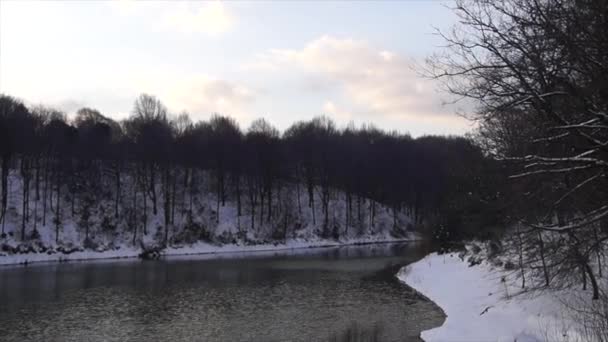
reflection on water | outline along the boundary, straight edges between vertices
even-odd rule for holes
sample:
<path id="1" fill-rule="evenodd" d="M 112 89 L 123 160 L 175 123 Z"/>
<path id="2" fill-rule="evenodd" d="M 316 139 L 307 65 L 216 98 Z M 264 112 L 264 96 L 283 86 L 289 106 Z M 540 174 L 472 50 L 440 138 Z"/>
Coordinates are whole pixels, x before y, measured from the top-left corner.
<path id="1" fill-rule="evenodd" d="M 380 342 L 382 337 L 382 328 L 380 324 L 375 324 L 374 326 L 366 328 L 362 328 L 357 322 L 353 322 L 345 331 L 339 334 L 334 334 L 329 341 L 334 342 Z"/>
<path id="2" fill-rule="evenodd" d="M 0 268 L 0 340 L 15 341 L 331 341 L 416 341 L 420 331 L 439 325 L 443 319 L 441 311 L 433 304 L 416 295 L 412 290 L 398 282 L 394 276 L 399 267 L 421 256 L 416 248 L 401 244 L 335 248 L 235 256 L 219 259 L 204 257 L 183 257 L 151 262 L 129 261 L 38 265 L 26 267 Z"/>

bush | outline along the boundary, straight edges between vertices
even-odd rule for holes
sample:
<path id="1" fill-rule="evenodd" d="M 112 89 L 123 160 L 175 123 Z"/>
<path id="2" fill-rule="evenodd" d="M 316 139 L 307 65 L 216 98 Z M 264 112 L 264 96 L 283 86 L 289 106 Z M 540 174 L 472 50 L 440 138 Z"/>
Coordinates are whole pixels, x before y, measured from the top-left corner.
<path id="1" fill-rule="evenodd" d="M 29 239 L 32 240 L 36 240 L 40 239 L 40 234 L 38 230 L 36 229 L 34 229 L 30 234 Z"/>
<path id="2" fill-rule="evenodd" d="M 508 261 L 504 263 L 504 266 L 505 270 L 514 270 L 516 267 L 514 263 L 510 261 Z"/>
<path id="3" fill-rule="evenodd" d="M 207 231 L 201 224 L 191 221 L 186 223 L 181 231 L 174 235 L 172 238 L 173 243 L 178 244 L 186 243 L 187 244 L 191 244 L 202 240 L 210 243 L 210 235 Z"/>
<path id="4" fill-rule="evenodd" d="M 99 244 L 98 243 L 94 241 L 92 237 L 87 237 L 83 242 L 83 246 L 85 249 L 96 250 L 99 246 Z"/>
<path id="5" fill-rule="evenodd" d="M 217 236 L 215 240 L 221 245 L 226 244 L 236 244 L 237 242 L 232 232 L 228 231 L 224 231 L 223 233 Z"/>
<path id="6" fill-rule="evenodd" d="M 116 228 L 116 226 L 112 219 L 107 216 L 104 216 L 100 225 L 103 231 L 114 231 Z"/>

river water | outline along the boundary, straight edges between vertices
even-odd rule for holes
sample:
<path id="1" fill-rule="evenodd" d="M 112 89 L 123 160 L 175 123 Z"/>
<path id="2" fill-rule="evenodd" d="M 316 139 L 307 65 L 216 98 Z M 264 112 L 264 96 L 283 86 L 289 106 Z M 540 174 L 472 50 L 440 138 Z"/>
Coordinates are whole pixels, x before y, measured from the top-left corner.
<path id="1" fill-rule="evenodd" d="M 0 268 L 0 341 L 320 341 L 417 341 L 421 331 L 440 325 L 445 318 L 439 308 L 398 281 L 394 275 L 400 267 L 421 258 L 423 252 L 416 246 L 405 244 L 391 244 L 298 250 L 287 252 L 273 252 L 208 256 L 175 257 L 157 261 L 121 260 L 36 265 Z"/>

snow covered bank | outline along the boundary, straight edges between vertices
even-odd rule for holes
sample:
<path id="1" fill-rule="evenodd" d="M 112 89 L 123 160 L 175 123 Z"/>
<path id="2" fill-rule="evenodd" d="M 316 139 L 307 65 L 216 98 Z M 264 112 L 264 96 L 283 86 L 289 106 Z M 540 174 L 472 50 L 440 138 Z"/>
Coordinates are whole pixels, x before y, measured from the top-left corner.
<path id="1" fill-rule="evenodd" d="M 249 252 L 272 251 L 324 247 L 330 247 L 363 244 L 404 242 L 417 240 L 416 238 L 408 239 L 371 237 L 366 238 L 336 241 L 319 239 L 315 240 L 304 240 L 302 239 L 290 240 L 285 243 L 274 243 L 247 245 L 243 244 L 237 244 L 215 245 L 202 242 L 181 247 L 170 247 L 162 251 L 160 255 L 172 256 L 206 254 L 235 253 Z M 141 249 L 127 246 L 124 246 L 118 249 L 102 251 L 83 250 L 79 249 L 68 254 L 60 252 L 46 253 L 20 253 L 0 256 L 0 266 L 4 265 L 25 264 L 41 262 L 58 262 L 126 258 L 137 258 L 141 252 Z"/>
<path id="2" fill-rule="evenodd" d="M 401 269 L 397 276 L 402 281 L 430 299 L 443 309 L 447 317 L 443 325 L 423 332 L 421 336 L 426 342 L 445 341 L 488 341 L 584 341 L 574 330 L 567 317 L 566 311 L 557 293 L 544 293 L 535 296 L 525 295 L 513 296 L 519 289 L 508 276 L 494 268 L 485 261 L 480 264 L 472 267 L 455 253 L 440 255 L 433 253 L 422 259 Z"/>

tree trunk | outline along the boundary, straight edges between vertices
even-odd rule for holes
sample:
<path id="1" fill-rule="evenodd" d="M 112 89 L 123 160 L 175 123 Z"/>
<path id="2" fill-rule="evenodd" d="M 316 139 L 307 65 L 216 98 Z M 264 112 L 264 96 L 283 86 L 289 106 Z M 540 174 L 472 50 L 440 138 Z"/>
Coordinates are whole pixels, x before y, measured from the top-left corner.
<path id="1" fill-rule="evenodd" d="M 150 191 L 151 197 L 153 204 L 153 215 L 157 216 L 157 198 L 156 194 L 155 177 L 155 167 L 154 163 L 150 163 Z"/>
<path id="2" fill-rule="evenodd" d="M 585 269 L 586 263 L 581 267 L 581 271 L 583 286 L 583 291 L 587 290 L 587 280 L 586 267 Z"/>
<path id="3" fill-rule="evenodd" d="M 194 195 L 195 179 L 195 172 L 193 169 L 190 176 L 189 185 L 189 211 L 190 219 L 192 219 L 193 211 L 193 201 Z"/>
<path id="4" fill-rule="evenodd" d="M 48 157 L 47 157 L 45 161 L 44 182 L 43 197 L 42 195 L 43 203 L 43 218 L 42 225 L 45 226 L 46 224 L 46 219 L 47 203 L 48 183 L 49 179 L 48 174 L 48 162 L 49 164 Z"/>
<path id="5" fill-rule="evenodd" d="M 517 225 L 517 231 L 516 231 L 518 238 L 519 244 L 518 248 L 519 256 L 519 264 L 521 273 L 522 281 L 522 289 L 525 288 L 525 273 L 523 259 L 523 241 L 521 236 L 520 227 L 518 223 Z"/>
<path id="6" fill-rule="evenodd" d="M 263 189 L 263 185 L 261 185 L 260 188 L 261 188 L 260 193 L 260 207 L 259 224 L 261 228 L 263 224 L 264 210 L 265 196 L 265 192 Z"/>
<path id="7" fill-rule="evenodd" d="M 347 221 L 346 228 L 348 232 L 349 225 L 350 227 L 352 224 L 352 193 L 350 189 L 349 189 L 347 193 Z"/>
<path id="8" fill-rule="evenodd" d="M 345 236 L 348 236 L 348 232 L 350 223 L 350 204 L 349 206 L 350 200 L 350 192 L 348 192 L 346 193 L 345 204 L 346 208 L 345 209 L 346 214 L 345 225 L 345 233 L 344 231 Z"/>
<path id="9" fill-rule="evenodd" d="M 61 184 L 59 172 L 55 172 L 57 173 L 56 179 L 57 183 L 56 186 L 57 195 L 56 200 L 56 204 L 55 229 L 55 242 L 58 243 L 59 239 L 59 229 L 61 217 L 61 207 L 60 200 L 61 188 Z"/>
<path id="10" fill-rule="evenodd" d="M 543 272 L 545 280 L 545 286 L 549 287 L 550 283 L 550 279 L 547 267 L 545 258 L 544 243 L 542 237 L 542 235 L 540 231 L 538 231 L 538 235 L 540 251 L 540 255 L 543 269 Z"/>
<path id="11" fill-rule="evenodd" d="M 376 202 L 372 200 L 372 213 L 371 211 L 372 219 L 372 227 L 376 226 L 375 225 L 376 208 Z"/>
<path id="12" fill-rule="evenodd" d="M 184 176 L 183 189 L 180 204 L 180 210 L 182 213 L 182 218 L 185 208 L 186 195 L 188 192 L 188 186 L 190 171 L 190 167 L 186 168 L 184 172 Z"/>
<path id="13" fill-rule="evenodd" d="M 361 215 L 361 198 L 360 194 L 357 194 L 357 214 L 358 224 L 361 225 L 362 218 Z"/>
<path id="14" fill-rule="evenodd" d="M 75 214 L 75 203 L 77 191 L 73 187 L 72 192 L 70 197 L 71 203 L 71 217 L 74 218 Z"/>
<path id="15" fill-rule="evenodd" d="M 24 155 L 21 160 L 21 171 L 23 184 L 22 195 L 22 217 L 21 236 L 21 240 L 24 241 L 25 239 L 25 232 L 26 222 L 28 219 L 28 207 L 29 197 L 28 199 L 29 191 L 29 171 L 28 160 Z"/>
<path id="16" fill-rule="evenodd" d="M 267 222 L 271 222 L 272 214 L 272 185 L 270 182 L 268 185 L 268 211 Z"/>
<path id="17" fill-rule="evenodd" d="M 281 197 L 282 194 L 281 193 L 282 191 L 281 182 L 276 182 L 277 185 L 276 190 L 277 208 L 276 206 L 275 216 L 280 216 L 283 210 L 283 205 L 281 204 L 284 204 Z"/>
<path id="18" fill-rule="evenodd" d="M 329 207 L 328 209 L 329 203 L 329 186 L 330 185 L 326 184 L 323 186 L 322 195 L 322 202 L 324 214 L 324 221 L 323 225 L 326 237 L 330 236 L 329 235 Z"/>
<path id="19" fill-rule="evenodd" d="M 226 198 L 225 191 L 225 179 L 224 172 L 222 172 L 221 175 L 220 187 L 221 201 L 222 207 L 226 206 L 225 205 Z"/>
<path id="20" fill-rule="evenodd" d="M 37 223 L 38 219 L 37 215 L 38 203 L 40 199 L 40 157 L 39 155 L 36 159 L 36 164 L 35 185 L 35 197 L 34 218 L 34 231 L 37 231 Z"/>
<path id="21" fill-rule="evenodd" d="M 300 218 L 302 214 L 301 200 L 300 191 L 300 181 L 298 175 L 298 168 L 296 168 L 296 189 L 297 195 L 298 213 Z"/>
<path id="22" fill-rule="evenodd" d="M 132 212 L 131 216 L 133 224 L 133 244 L 134 246 L 136 242 L 137 230 L 138 221 L 137 216 L 137 171 L 136 171 L 134 184 L 133 189 L 133 203 Z"/>
<path id="23" fill-rule="evenodd" d="M 393 208 L 393 229 L 395 229 L 395 231 L 398 227 L 397 217 L 398 212 L 397 205 L 394 205 Z"/>
<path id="24" fill-rule="evenodd" d="M 240 234 L 241 230 L 241 227 L 240 220 L 242 212 L 241 198 L 240 179 L 240 175 L 236 175 L 236 187 L 235 192 L 236 192 L 237 212 L 237 229 Z"/>
<path id="25" fill-rule="evenodd" d="M 370 198 L 369 200 L 369 227 L 370 231 L 372 230 L 373 226 L 373 221 L 372 206 L 372 202 L 373 202 Z"/>
<path id="26" fill-rule="evenodd" d="M 85 240 L 88 240 L 89 238 L 89 226 L 90 226 L 88 222 L 86 222 L 85 229 Z M 84 209 L 87 210 L 89 209 Z"/>
<path id="27" fill-rule="evenodd" d="M 251 216 L 250 224 L 251 226 L 251 231 L 254 232 L 255 230 L 255 204 L 256 206 L 255 199 L 255 191 L 253 181 L 250 176 L 249 178 L 248 176 L 248 187 Z"/>
<path id="28" fill-rule="evenodd" d="M 115 174 L 115 193 L 116 191 L 115 198 L 115 211 L 114 215 L 117 220 L 119 217 L 119 204 L 121 196 L 121 184 L 120 173 L 121 175 L 120 168 L 120 163 L 116 161 Z"/>
<path id="29" fill-rule="evenodd" d="M 146 179 L 142 180 L 142 186 L 143 204 L 144 208 L 143 209 L 143 217 L 142 215 L 143 221 L 143 232 L 144 236 L 147 235 L 147 196 L 146 191 L 145 180 Z M 145 177 L 145 175 L 142 176 Z"/>
<path id="30" fill-rule="evenodd" d="M 168 245 L 168 236 L 170 221 L 171 210 L 170 195 L 170 170 L 169 172 L 170 167 L 165 166 L 163 172 L 164 170 L 163 181 L 163 186 L 164 208 L 164 236 L 163 243 L 165 247 Z"/>
<path id="31" fill-rule="evenodd" d="M 596 253 L 598 268 L 598 277 L 602 278 L 602 263 L 601 252 L 602 248 L 600 240 L 598 235 L 598 231 L 597 228 L 594 228 L 594 235 L 596 246 Z"/>
<path id="32" fill-rule="evenodd" d="M 2 158 L 2 164 L 1 168 L 2 172 L 1 179 L 2 194 L 0 210 L 0 223 L 2 223 L 2 234 L 4 234 L 4 225 L 8 202 L 8 183 L 9 165 L 9 161 L 10 157 L 8 154 L 4 154 Z"/>
<path id="33" fill-rule="evenodd" d="M 588 275 L 591 282 L 592 287 L 593 295 L 592 299 L 595 300 L 599 299 L 599 287 L 596 279 L 588 262 L 585 262 L 584 267 Z"/>
<path id="34" fill-rule="evenodd" d="M 255 204 L 256 206 L 254 199 L 253 200 L 254 195 L 250 195 L 250 199 L 251 215 L 251 231 L 254 232 L 255 232 Z"/>
<path id="35" fill-rule="evenodd" d="M 314 198 L 314 189 L 312 185 L 309 185 L 309 206 L 311 209 L 312 210 L 313 226 L 316 225 L 316 216 Z"/>
<path id="36" fill-rule="evenodd" d="M 220 211 L 221 191 L 221 187 L 222 187 L 219 175 L 218 174 L 217 189 L 216 209 L 216 223 L 220 224 L 219 223 L 220 219 Z"/>
<path id="37" fill-rule="evenodd" d="M 171 178 L 172 189 L 171 194 L 171 224 L 174 224 L 175 214 L 176 191 L 177 175 L 177 171 L 174 167 L 172 174 L 173 173 L 172 177 Z"/>

